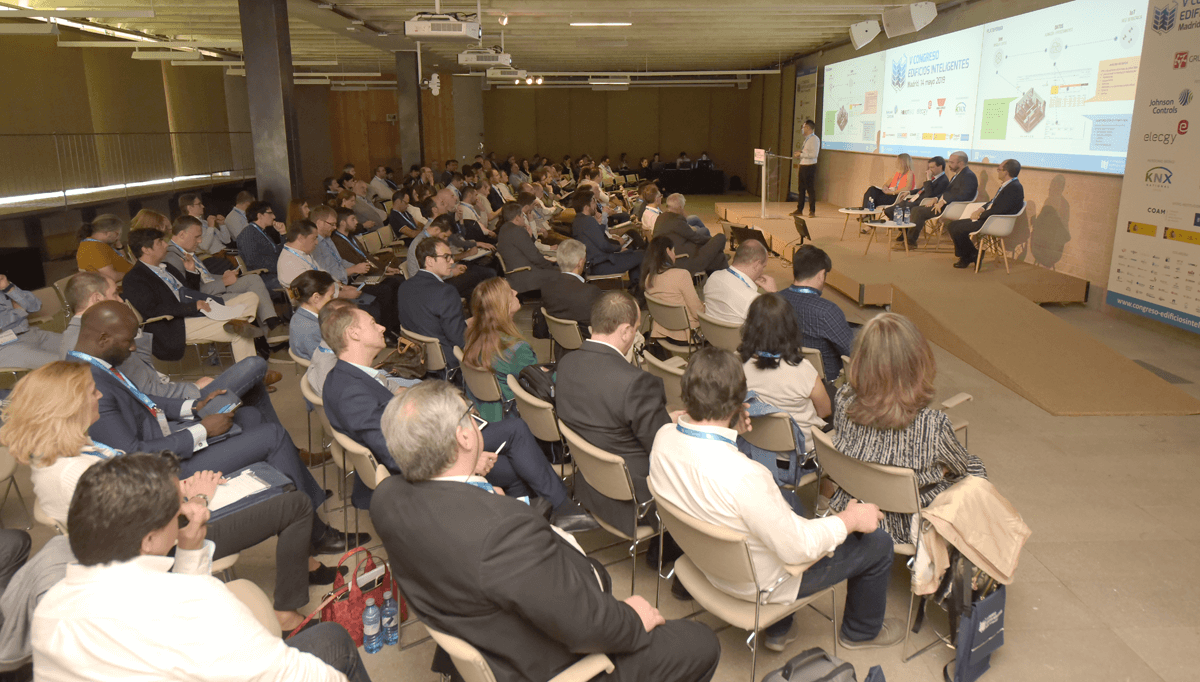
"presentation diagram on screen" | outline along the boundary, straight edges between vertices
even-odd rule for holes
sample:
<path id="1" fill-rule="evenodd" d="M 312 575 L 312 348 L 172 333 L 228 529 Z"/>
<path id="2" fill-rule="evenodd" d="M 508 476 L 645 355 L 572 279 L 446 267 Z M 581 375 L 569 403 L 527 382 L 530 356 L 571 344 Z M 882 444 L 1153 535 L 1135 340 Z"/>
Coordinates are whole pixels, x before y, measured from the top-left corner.
<path id="1" fill-rule="evenodd" d="M 1019 158 L 1025 165 L 1123 174 L 1139 68 L 1147 3 L 1143 0 L 1078 0 L 1068 3 L 984 25 L 972 159 L 996 162 L 1008 157 Z"/>
<path id="2" fill-rule="evenodd" d="M 881 123 L 880 153 L 895 154 L 905 152 L 924 156 L 947 155 L 952 151 L 969 147 L 975 123 L 977 88 L 979 73 L 979 49 L 984 27 L 975 27 L 911 45 L 886 51 L 886 83 L 883 93 L 883 113 Z"/>
<path id="3" fill-rule="evenodd" d="M 881 112 L 880 93 L 884 81 L 885 54 L 877 53 L 830 65 L 825 67 L 821 141 L 823 148 L 856 151 L 876 151 Z"/>

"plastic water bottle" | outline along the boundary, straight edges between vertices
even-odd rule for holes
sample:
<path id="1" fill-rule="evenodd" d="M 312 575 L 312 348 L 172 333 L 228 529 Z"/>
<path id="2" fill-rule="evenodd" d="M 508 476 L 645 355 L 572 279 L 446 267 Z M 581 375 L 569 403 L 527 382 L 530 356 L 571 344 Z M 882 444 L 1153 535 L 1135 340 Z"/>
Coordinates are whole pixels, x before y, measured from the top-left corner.
<path id="1" fill-rule="evenodd" d="M 399 641 L 399 611 L 397 601 L 395 600 L 391 591 L 384 592 L 384 605 L 382 611 L 383 640 L 386 645 L 396 645 Z"/>
<path id="2" fill-rule="evenodd" d="M 381 613 L 373 598 L 367 598 L 363 615 L 364 647 L 368 653 L 377 653 L 383 647 L 383 635 L 381 629 Z"/>
<path id="3" fill-rule="evenodd" d="M 866 206 L 867 210 L 875 210 L 875 203 L 873 197 L 868 197 Z"/>

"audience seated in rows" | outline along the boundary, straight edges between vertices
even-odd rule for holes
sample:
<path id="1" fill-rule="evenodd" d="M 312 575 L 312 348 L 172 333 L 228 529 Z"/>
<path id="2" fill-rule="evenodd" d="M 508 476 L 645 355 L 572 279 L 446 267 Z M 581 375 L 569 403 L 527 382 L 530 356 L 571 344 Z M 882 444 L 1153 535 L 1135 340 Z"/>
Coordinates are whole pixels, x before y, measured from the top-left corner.
<path id="1" fill-rule="evenodd" d="M 118 249 L 123 225 L 123 221 L 115 215 L 105 214 L 96 217 L 91 222 L 82 224 L 79 230 L 79 244 L 76 256 L 78 270 L 97 272 L 119 282 L 134 266 Z"/>
<path id="2" fill-rule="evenodd" d="M 70 547 L 78 563 L 67 566 L 65 578 L 43 596 L 32 622 L 33 663 L 40 680 L 93 680 L 164 679 L 178 676 L 182 670 L 196 680 L 243 679 L 369 680 L 349 634 L 337 624 L 320 624 L 285 641 L 271 634 L 225 586 L 209 574 L 215 544 L 206 538 L 209 513 L 203 500 L 182 491 L 175 457 L 168 453 L 134 453 L 95 464 L 80 477 L 68 516 Z M 175 547 L 174 558 L 165 555 Z"/>
<path id="3" fill-rule="evenodd" d="M 545 257 L 537 248 L 534 233 L 527 216 L 518 202 L 509 202 L 502 207 L 501 216 L 502 223 L 497 244 L 497 250 L 501 257 L 508 272 L 505 276 L 516 292 L 543 291 L 551 286 L 559 277 L 557 265 Z M 523 268 L 529 270 L 514 272 Z"/>
<path id="4" fill-rule="evenodd" d="M 180 210 L 180 217 L 191 217 L 198 220 L 202 228 L 201 234 L 193 249 L 204 261 L 204 265 L 214 274 L 221 274 L 236 266 L 224 256 L 226 248 L 234 240 L 225 226 L 225 217 L 220 215 L 205 215 L 205 205 L 200 194 L 194 193 L 183 193 L 178 198 L 178 206 Z"/>
<path id="5" fill-rule="evenodd" d="M 311 270 L 299 274 L 293 282 L 289 290 L 291 298 L 298 303 L 289 326 L 289 347 L 292 353 L 305 360 L 311 360 L 322 342 L 318 318 L 320 311 L 330 301 L 336 298 L 340 286 L 328 273 L 318 270 Z"/>
<path id="6" fill-rule="evenodd" d="M 479 370 L 494 372 L 505 402 L 515 398 L 507 385 L 506 375 L 518 376 L 525 367 L 539 364 L 531 344 L 522 337 L 515 324 L 514 315 L 521 307 L 515 290 L 503 278 L 492 278 L 484 282 L 473 292 L 470 304 L 471 317 L 468 324 L 463 348 L 464 364 Z M 496 402 L 480 402 L 477 397 L 472 396 L 479 408 L 480 413 L 489 423 L 504 419 L 504 405 Z"/>
<path id="7" fill-rule="evenodd" d="M 436 237 L 429 237 L 421 241 L 411 252 L 421 268 L 403 284 L 398 294 L 400 323 L 406 330 L 438 339 L 448 367 L 458 367 L 458 362 L 452 351 L 453 347 L 463 348 L 466 325 L 462 313 L 462 301 L 456 288 L 449 282 L 457 268 L 446 241 Z M 431 227 L 438 231 L 437 220 L 442 220 L 443 216 L 431 223 Z"/>
<path id="8" fill-rule="evenodd" d="M 675 251 L 670 238 L 663 236 L 656 236 L 650 242 L 643 265 L 643 277 L 642 286 L 645 294 L 667 304 L 684 306 L 692 328 L 698 328 L 699 321 L 698 314 L 705 311 L 705 304 L 699 299 L 690 271 L 678 266 Z M 651 331 L 651 338 L 667 338 L 686 345 L 691 341 L 688 330 L 669 330 L 659 324 L 658 320 L 652 320 Z"/>
<path id="9" fill-rule="evenodd" d="M 479 253 L 480 247 L 474 245 L 465 248 L 453 246 L 457 236 L 452 234 L 453 220 L 449 215 L 439 214 L 430 220 L 423 231 L 409 244 L 406 264 L 407 276 L 411 281 L 424 266 L 417 258 L 416 251 L 424 240 L 431 238 L 441 240 L 446 243 L 452 255 L 446 275 L 439 275 L 457 291 L 460 297 L 469 299 L 470 293 L 478 283 L 494 275 L 492 270 L 472 262 L 457 262 L 463 259 L 474 256 Z"/>
<path id="10" fill-rule="evenodd" d="M 536 511 L 506 495 L 492 494 L 495 488 L 475 475 L 488 446 L 467 414 L 469 403 L 448 383 L 437 381 L 422 384 L 393 399 L 382 416 L 387 445 L 405 476 L 385 479 L 372 503 L 371 519 L 381 533 L 400 588 L 422 620 L 440 631 L 464 639 L 480 651 L 498 682 L 550 679 L 590 652 L 606 653 L 615 665 L 614 679 L 702 682 L 712 679 L 719 657 L 719 643 L 707 625 L 686 619 L 667 622 L 655 608 L 635 594 L 621 602 L 613 598 L 608 571 L 560 536 Z"/>
<path id="11" fill-rule="evenodd" d="M 255 196 L 250 192 L 243 190 L 238 193 L 235 199 L 235 205 L 225 217 L 224 227 L 227 231 L 231 240 L 227 246 L 237 247 L 237 239 L 243 230 L 249 223 L 246 211 L 256 200 Z"/>
<path id="12" fill-rule="evenodd" d="M 388 221 L 397 237 L 402 237 L 410 239 L 415 238 L 420 232 L 424 225 L 424 217 L 419 223 L 410 209 L 410 196 L 408 191 L 401 189 L 392 194 L 392 205 Z"/>
<path id="13" fill-rule="evenodd" d="M 769 294 L 778 290 L 773 277 L 765 273 L 769 253 L 763 243 L 756 240 L 744 240 L 736 251 L 729 268 L 712 273 L 708 278 L 703 289 L 706 314 L 720 321 L 739 325 L 744 322 L 751 304 L 758 296 L 760 288 Z"/>
<path id="14" fill-rule="evenodd" d="M 34 369 L 56 359 L 56 349 L 61 343 L 61 335 L 38 327 L 31 327 L 27 319 L 30 313 L 41 311 L 41 302 L 35 295 L 18 287 L 4 275 L 0 273 L 0 339 L 11 334 L 11 338 L 0 346 L 0 367 L 16 367 Z"/>
<path id="15" fill-rule="evenodd" d="M 354 214 L 347 214 L 340 227 L 338 213 L 329 207 L 314 209 L 313 223 L 316 227 L 319 238 L 312 254 L 320 269 L 329 273 L 346 289 L 357 289 L 363 294 L 357 298 L 359 304 L 370 311 L 393 334 L 399 334 L 399 323 L 396 314 L 396 292 L 403 281 L 400 277 L 384 276 L 376 283 L 368 283 L 364 280 L 354 286 L 349 277 L 369 275 L 376 264 L 367 260 L 365 253 L 354 254 L 348 237 L 339 233 L 339 229 L 349 232 L 355 219 Z M 353 260 L 343 257 L 341 253 L 342 249 L 335 240 L 334 234 L 339 234 L 337 238 L 357 257 Z"/>
<path id="16" fill-rule="evenodd" d="M 846 319 L 844 312 L 834 303 L 822 297 L 827 275 L 832 269 L 832 261 L 826 252 L 811 244 L 804 244 L 794 251 L 792 264 L 793 284 L 778 293 L 792 305 L 800 324 L 805 346 L 820 351 L 826 380 L 832 382 L 841 373 L 843 365 L 842 356 L 851 356 L 854 339 L 854 333 Z"/>
<path id="17" fill-rule="evenodd" d="M 602 215 L 598 200 L 592 188 L 585 187 L 576 191 L 570 198 L 570 205 L 576 212 L 572 227 L 572 237 L 587 246 L 587 272 L 591 275 L 603 275 L 629 272 L 630 281 L 635 284 L 639 281 L 639 270 L 645 252 L 630 248 L 631 244 L 622 245 L 614 241 L 607 235 L 605 226 L 599 222 Z"/>
<path id="18" fill-rule="evenodd" d="M 318 397 L 322 397 L 326 378 L 337 362 L 337 355 L 321 336 L 319 327 L 317 331 L 319 342 L 310 360 L 310 365 L 303 378 Z M 317 317 L 318 325 L 323 324 L 324 320 L 336 310 L 342 308 L 355 307 L 352 301 L 334 298 L 323 305 Z M 389 387 L 396 389 L 409 385 L 414 382 L 389 375 L 388 380 Z"/>
<path id="19" fill-rule="evenodd" d="M 980 459 L 968 453 L 956 437 L 949 416 L 930 407 L 937 364 L 927 340 L 908 318 L 894 313 L 881 313 L 867 322 L 858 333 L 845 384 L 836 395 L 834 409 L 835 446 L 846 455 L 864 461 L 916 470 L 922 507 L 930 504 L 937 495 L 965 476 L 987 477 L 986 468 Z M 882 525 L 896 543 L 910 543 L 912 515 L 888 512 Z M 852 498 L 839 488 L 830 498 L 830 509 L 843 510 Z M 828 487 L 822 494 L 830 495 Z"/>
<path id="20" fill-rule="evenodd" d="M 583 275 L 586 264 L 587 250 L 583 243 L 573 238 L 559 244 L 556 253 L 556 259 L 560 274 L 547 286 L 542 289 L 543 304 L 548 314 L 554 317 L 578 322 L 584 338 L 587 338 L 590 323 L 592 307 L 604 292 L 598 287 L 587 282 Z"/>
<path id="21" fill-rule="evenodd" d="M 249 270 L 265 270 L 261 277 L 269 290 L 283 288 L 277 276 L 277 263 L 282 250 L 287 227 L 284 223 L 277 221 L 273 210 L 267 203 L 255 201 L 248 205 L 245 211 L 248 224 L 236 237 L 239 255 Z"/>
<path id="22" fill-rule="evenodd" d="M 654 224 L 653 237 L 665 236 L 671 240 L 676 256 L 682 259 L 678 264 L 693 274 L 714 272 L 728 267 L 728 260 L 725 254 L 726 238 L 724 234 L 709 236 L 706 229 L 702 231 L 689 224 L 684 214 L 686 199 L 682 194 L 675 193 L 668 196 L 665 205 L 665 209 Z"/>
<path id="23" fill-rule="evenodd" d="M 760 585 L 778 585 L 769 602 L 784 605 L 847 580 L 839 644 L 850 649 L 889 646 L 903 640 L 905 620 L 884 617 L 893 555 L 892 540 L 879 527 L 882 514 L 876 505 L 853 501 L 836 516 L 817 519 L 803 518 L 793 495 L 789 503 L 766 467 L 743 455 L 736 447 L 737 435 L 750 427 L 743 401 L 748 387 L 739 361 L 731 352 L 709 346 L 692 355 L 680 383 L 687 412 L 674 424 L 663 424 L 655 433 L 648 474 L 658 495 L 690 516 L 747 536 L 751 560 Z M 764 629 L 764 647 L 781 652 L 798 636 L 791 615 Z M 755 601 L 760 596 L 754 584 L 736 584 L 710 574 L 709 579 L 715 588 L 746 601 Z M 800 575 L 786 569 L 794 566 L 804 567 Z"/>

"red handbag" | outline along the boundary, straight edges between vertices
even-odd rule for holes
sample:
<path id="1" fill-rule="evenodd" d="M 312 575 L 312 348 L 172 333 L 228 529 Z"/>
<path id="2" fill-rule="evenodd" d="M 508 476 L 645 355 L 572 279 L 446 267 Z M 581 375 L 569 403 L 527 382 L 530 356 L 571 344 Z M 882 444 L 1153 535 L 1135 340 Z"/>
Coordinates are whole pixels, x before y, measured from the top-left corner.
<path id="1" fill-rule="evenodd" d="M 347 552 L 339 561 L 337 574 L 331 591 L 323 600 L 319 607 L 308 616 L 293 632 L 293 636 L 304 628 L 312 618 L 318 614 L 320 622 L 333 622 L 342 625 L 350 635 L 357 646 L 363 646 L 363 626 L 362 617 L 367 598 L 372 598 L 382 610 L 384 592 L 391 591 L 398 604 L 399 622 L 407 621 L 408 614 L 406 601 L 397 591 L 387 563 L 376 558 L 365 547 L 359 547 Z M 383 570 L 373 582 L 374 586 L 365 591 L 359 586 L 358 576 L 373 571 L 379 567 Z M 352 578 L 348 583 L 339 569 L 349 558 L 361 552 L 364 556 L 359 556 L 353 571 L 347 575 Z"/>

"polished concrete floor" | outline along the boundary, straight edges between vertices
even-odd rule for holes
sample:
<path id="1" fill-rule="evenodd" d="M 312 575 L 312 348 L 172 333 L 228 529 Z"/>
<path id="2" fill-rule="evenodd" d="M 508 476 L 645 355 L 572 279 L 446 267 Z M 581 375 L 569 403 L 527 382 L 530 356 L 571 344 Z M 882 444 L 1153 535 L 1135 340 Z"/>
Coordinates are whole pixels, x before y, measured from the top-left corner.
<path id="1" fill-rule="evenodd" d="M 964 390 L 975 399 L 955 409 L 956 417 L 970 420 L 969 449 L 986 463 L 991 479 L 1014 504 L 1033 531 L 1008 594 L 1005 646 L 994 655 L 987 679 L 1000 681 L 1195 680 L 1200 666 L 1200 584 L 1191 574 L 1200 559 L 1200 417 L 1052 417 L 942 349 L 936 347 L 938 400 Z M 1170 373 L 1182 389 L 1200 398 L 1200 337 L 1123 313 L 1082 305 L 1048 309 L 1129 357 Z M 838 651 L 864 677 L 870 665 L 881 664 L 889 682 L 936 682 L 954 653 L 943 645 L 905 664 L 899 646 L 884 650 Z M 412 648 L 389 648 L 364 658 L 373 679 L 418 682 L 438 677 L 428 670 L 433 648 L 418 622 L 404 628 L 402 643 Z M 811 609 L 797 617 L 800 636 L 782 655 L 759 648 L 758 679 L 804 649 L 815 646 L 833 649 L 830 624 Z M 722 659 L 715 679 L 721 682 L 749 679 L 751 660 L 744 630 L 721 629 Z M 297 443 L 304 447 L 304 408 L 291 366 L 280 365 L 286 376 L 274 398 L 278 411 Z M 254 580 L 269 593 L 274 583 L 272 541 L 242 553 L 237 576 Z M 896 561 L 889 599 L 889 614 L 903 617 L 908 606 L 907 569 Z M 668 618 L 688 616 L 699 607 L 672 598 L 665 580 L 659 606 Z M 618 599 L 628 595 L 631 563 L 628 559 L 610 566 Z M 654 601 L 654 573 L 638 558 L 635 591 Z M 15 497 L 10 497 L 2 516 L 10 527 L 22 520 Z M 613 541 L 600 530 L 582 536 L 584 547 L 598 547 Z M 712 199 L 694 198 L 688 208 L 709 220 Z M 933 636 L 929 622 L 910 647 L 930 642 Z M 20 488 L 31 499 L 28 470 L 17 473 Z M 48 528 L 34 526 L 35 548 L 50 536 Z M 931 625 L 945 632 L 945 618 L 935 607 Z M 605 561 L 617 561 L 623 550 L 611 549 L 602 554 Z M 698 617 L 716 630 L 722 625 L 704 613 Z M 322 514 L 340 528 L 342 513 Z M 314 608 L 325 590 L 312 588 Z M 876 311 L 850 309 L 861 319 Z M 528 329 L 528 306 L 518 320 Z M 371 521 L 364 513 L 359 520 L 368 529 Z M 541 341 L 536 347 L 543 355 L 549 351 Z M 828 614 L 828 600 L 817 604 Z"/>

